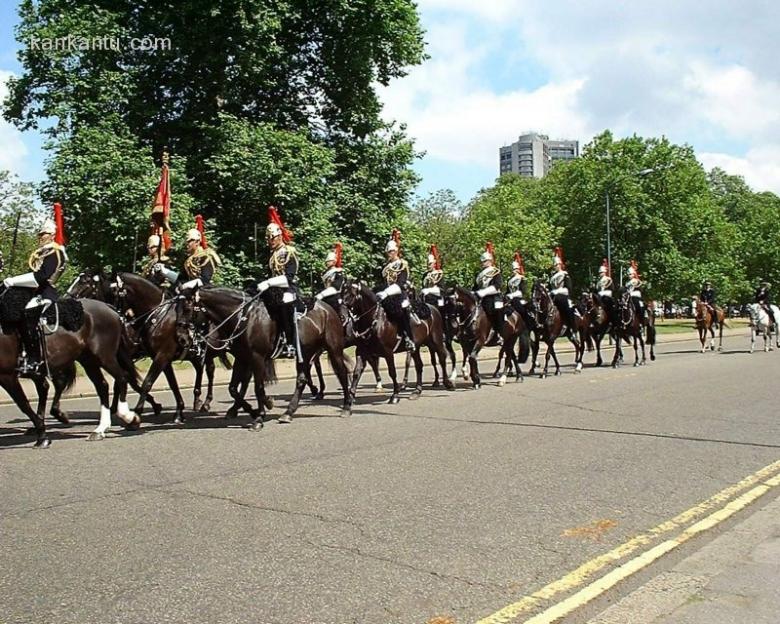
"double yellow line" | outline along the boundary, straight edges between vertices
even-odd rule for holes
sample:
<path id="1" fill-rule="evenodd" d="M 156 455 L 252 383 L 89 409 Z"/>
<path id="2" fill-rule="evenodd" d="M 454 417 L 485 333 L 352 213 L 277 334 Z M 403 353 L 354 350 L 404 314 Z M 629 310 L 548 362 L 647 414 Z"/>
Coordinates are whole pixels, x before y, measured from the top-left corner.
<path id="1" fill-rule="evenodd" d="M 747 488 L 751 489 L 683 530 L 678 534 L 637 555 L 605 575 L 590 583 L 569 597 L 527 620 L 524 624 L 549 624 L 558 620 L 599 596 L 621 581 L 642 569 L 695 536 L 710 529 L 744 508 L 780 484 L 780 461 L 776 461 L 667 521 L 660 524 L 584 564 L 556 581 L 480 620 L 476 624 L 507 624 L 537 608 L 557 595 L 578 588 L 607 566 L 620 560 L 656 540 L 659 536 L 681 528 L 726 502 Z"/>

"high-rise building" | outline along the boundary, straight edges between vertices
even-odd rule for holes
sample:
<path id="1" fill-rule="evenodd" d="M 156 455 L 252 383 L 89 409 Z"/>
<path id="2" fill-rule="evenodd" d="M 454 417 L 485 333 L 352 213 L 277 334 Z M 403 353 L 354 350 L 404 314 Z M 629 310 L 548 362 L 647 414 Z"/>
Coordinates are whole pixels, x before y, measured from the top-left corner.
<path id="1" fill-rule="evenodd" d="M 523 176 L 541 178 L 545 176 L 556 162 L 560 160 L 570 160 L 579 156 L 579 142 L 575 140 L 550 140 L 548 136 L 535 133 L 529 133 L 520 136 L 516 142 L 508 146 L 501 147 L 499 151 L 500 165 L 500 174 L 510 173 L 516 173 Z"/>

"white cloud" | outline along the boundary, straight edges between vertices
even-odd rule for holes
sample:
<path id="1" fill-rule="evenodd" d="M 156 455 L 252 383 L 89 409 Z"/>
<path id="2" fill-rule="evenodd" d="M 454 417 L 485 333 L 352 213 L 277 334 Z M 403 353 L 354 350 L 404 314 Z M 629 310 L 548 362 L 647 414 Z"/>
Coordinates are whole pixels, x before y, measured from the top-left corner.
<path id="1" fill-rule="evenodd" d="M 700 160 L 707 170 L 718 167 L 733 175 L 741 175 L 754 190 L 780 192 L 780 146 L 762 146 L 749 150 L 745 157 L 738 157 L 727 154 L 706 152 L 698 154 Z"/>
<path id="2" fill-rule="evenodd" d="M 21 138 L 21 132 L 17 130 L 14 126 L 0 118 L 0 170 L 8 170 L 14 173 L 19 174 L 23 172 L 25 161 L 28 151 Z M 5 70 L 0 70 L 0 101 L 4 100 L 8 93 L 7 81 L 14 74 Z"/>
<path id="3" fill-rule="evenodd" d="M 780 192 L 780 100 L 780 38 L 776 36 L 776 25 L 780 20 L 780 3 L 757 1 L 710 0 L 705 7 L 691 0 L 660 0 L 654 3 L 616 3 L 612 0 L 558 0 L 552 4 L 544 0 L 419 0 L 431 60 L 383 92 L 387 116 L 406 122 L 419 147 L 438 159 L 456 163 L 487 163 L 497 168 L 497 147 L 529 129 L 584 141 L 606 128 L 618 135 L 668 136 L 673 142 L 693 144 L 707 166 L 718 164 L 731 172 L 744 175 L 752 186 Z M 535 68 L 533 84 L 528 82 L 528 67 Z"/>

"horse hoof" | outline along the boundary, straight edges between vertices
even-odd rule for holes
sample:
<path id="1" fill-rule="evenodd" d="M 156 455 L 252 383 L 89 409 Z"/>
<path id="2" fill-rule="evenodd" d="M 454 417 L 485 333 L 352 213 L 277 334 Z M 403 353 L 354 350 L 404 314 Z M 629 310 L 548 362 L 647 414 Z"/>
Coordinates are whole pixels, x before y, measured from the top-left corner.
<path id="1" fill-rule="evenodd" d="M 48 437 L 41 439 L 37 440 L 33 447 L 33 449 L 45 449 L 50 447 L 51 443 L 50 439 Z"/>
<path id="2" fill-rule="evenodd" d="M 474 385 L 474 389 L 476 390 L 480 390 L 481 388 L 481 383 L 475 383 Z"/>
<path id="3" fill-rule="evenodd" d="M 558 370 L 556 370 L 555 375 L 556 376 L 562 376 L 562 372 Z"/>
<path id="4" fill-rule="evenodd" d="M 506 381 L 506 379 L 502 377 L 503 378 L 499 379 L 498 384 L 497 382 L 498 387 L 502 387 L 505 385 Z"/>
<path id="5" fill-rule="evenodd" d="M 447 379 L 444 384 L 445 389 L 449 391 L 454 391 L 455 387 L 453 383 Z"/>
<path id="6" fill-rule="evenodd" d="M 541 373 L 539 376 L 540 379 L 546 379 L 547 375 L 546 373 Z"/>
<path id="7" fill-rule="evenodd" d="M 60 411 L 56 412 L 52 412 L 51 414 L 57 421 L 66 426 L 71 426 L 69 418 L 65 412 Z"/>
<path id="8" fill-rule="evenodd" d="M 254 431 L 254 432 L 262 430 L 263 426 L 263 423 L 262 418 L 259 418 L 254 421 L 248 425 L 248 430 L 250 431 Z"/>
<path id="9" fill-rule="evenodd" d="M 193 404 L 193 412 L 199 412 L 202 406 L 202 402 L 199 400 L 195 400 Z"/>
<path id="10" fill-rule="evenodd" d="M 182 415 L 178 415 L 173 419 L 173 424 L 178 426 L 182 426 L 185 424 L 185 420 Z"/>
<path id="11" fill-rule="evenodd" d="M 374 388 L 375 392 L 380 393 L 384 393 L 385 390 L 382 384 L 381 383 L 377 383 Z M 353 396 L 354 398 L 354 394 L 353 392 Z"/>
<path id="12" fill-rule="evenodd" d="M 318 392 L 317 394 L 313 396 L 313 400 L 315 401 L 319 401 L 324 400 L 324 393 L 322 392 Z"/>
<path id="13" fill-rule="evenodd" d="M 314 399 L 321 394 L 321 390 L 318 388 L 314 388 L 313 390 L 312 388 L 311 394 Z"/>
<path id="14" fill-rule="evenodd" d="M 436 381 L 435 379 L 431 386 L 432 388 L 436 388 L 440 387 L 440 383 L 438 379 Z"/>
<path id="15" fill-rule="evenodd" d="M 229 420 L 237 417 L 237 410 L 231 407 L 232 408 L 229 408 L 225 414 L 224 419 Z"/>
<path id="16" fill-rule="evenodd" d="M 200 407 L 199 413 L 206 414 L 210 413 L 210 404 L 211 403 L 207 402 Z"/>
<path id="17" fill-rule="evenodd" d="M 346 418 L 351 417 L 352 414 L 351 409 L 343 408 L 340 413 L 340 417 L 342 418 Z"/>
<path id="18" fill-rule="evenodd" d="M 653 355 L 652 353 L 650 357 L 651 361 L 655 361 L 656 357 L 654 354 Z"/>
<path id="19" fill-rule="evenodd" d="M 132 412 L 132 420 L 124 425 L 125 430 L 132 431 L 139 430 L 141 425 L 141 421 L 140 417 L 136 414 Z"/>
<path id="20" fill-rule="evenodd" d="M 420 398 L 421 396 L 421 390 L 415 389 L 412 393 L 409 398 L 411 400 L 416 400 Z"/>
<path id="21" fill-rule="evenodd" d="M 395 404 L 399 403 L 400 399 L 399 396 L 394 394 L 394 395 L 391 396 L 388 402 L 390 404 Z"/>
<path id="22" fill-rule="evenodd" d="M 88 442 L 97 441 L 101 441 L 105 439 L 105 435 L 104 433 L 96 432 L 91 432 L 87 439 Z"/>
<path id="23" fill-rule="evenodd" d="M 292 421 L 292 415 L 288 414 L 282 414 L 278 419 L 278 423 L 281 424 L 290 424 Z"/>
<path id="24" fill-rule="evenodd" d="M 272 396 L 267 395 L 264 400 L 263 403 L 264 407 L 268 410 L 272 410 L 274 407 L 274 400 Z"/>

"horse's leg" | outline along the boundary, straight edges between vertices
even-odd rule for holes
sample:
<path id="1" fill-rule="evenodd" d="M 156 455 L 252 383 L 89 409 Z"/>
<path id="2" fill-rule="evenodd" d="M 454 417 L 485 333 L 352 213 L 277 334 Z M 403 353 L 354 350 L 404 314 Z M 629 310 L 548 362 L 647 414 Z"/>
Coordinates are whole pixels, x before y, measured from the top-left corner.
<path id="1" fill-rule="evenodd" d="M 446 351 L 450 358 L 452 365 L 452 369 L 450 373 L 449 380 L 454 382 L 457 377 L 457 358 L 454 349 L 452 345 L 452 338 L 450 337 L 445 343 Z"/>
<path id="2" fill-rule="evenodd" d="M 603 339 L 604 335 L 603 333 L 597 333 L 594 340 L 596 348 L 597 354 L 596 367 L 602 367 L 603 363 L 600 346 Z"/>
<path id="3" fill-rule="evenodd" d="M 296 362 L 296 386 L 293 394 L 284 413 L 279 417 L 278 422 L 281 424 L 288 424 L 292 422 L 292 418 L 298 407 L 301 396 L 307 384 L 307 376 L 304 365 Z"/>
<path id="4" fill-rule="evenodd" d="M 53 373 L 52 380 L 55 391 L 52 404 L 49 411 L 50 415 L 64 425 L 69 426 L 71 424 L 66 413 L 61 410 L 60 403 L 61 397 L 65 389 L 65 384 L 61 378 L 57 375 Z"/>
<path id="5" fill-rule="evenodd" d="M 715 350 L 715 333 L 711 323 L 709 328 L 710 336 L 710 350 L 713 351 Z"/>
<path id="6" fill-rule="evenodd" d="M 504 361 L 504 370 L 500 377 L 497 386 L 502 387 L 505 385 L 508 375 L 512 359 L 510 354 L 513 350 L 513 343 L 508 350 L 508 344 L 504 343 L 501 348 L 499 354 L 499 366 L 503 355 Z M 499 371 L 498 365 L 494 374 L 494 378 Z"/>
<path id="7" fill-rule="evenodd" d="M 750 353 L 754 353 L 755 343 L 755 331 L 753 327 L 750 328 L 751 338 Z"/>
<path id="8" fill-rule="evenodd" d="M 109 428 L 111 424 L 111 413 L 110 409 L 108 385 L 96 360 L 89 356 L 80 360 L 86 374 L 92 382 L 98 395 L 100 402 L 100 418 L 98 426 L 87 438 L 88 441 L 96 441 L 105 439 L 105 433 Z"/>
<path id="9" fill-rule="evenodd" d="M 533 375 L 535 371 L 539 366 L 538 358 L 538 354 L 540 347 L 540 336 L 538 331 L 534 331 L 534 339 L 532 342 L 532 351 L 531 355 L 532 363 L 528 373 L 529 375 Z"/>
<path id="10" fill-rule="evenodd" d="M 438 358 L 441 369 L 441 377 L 444 387 L 448 390 L 453 390 L 454 388 L 451 378 L 447 373 L 447 357 L 446 342 L 443 340 L 439 340 L 431 339 L 428 344 L 430 354 L 433 363 L 435 354 Z"/>
<path id="11" fill-rule="evenodd" d="M 152 361 L 152 363 L 138 391 L 139 396 L 135 407 L 133 411 L 140 416 L 143 410 L 143 406 L 152 387 L 157 378 L 166 366 L 170 366 L 170 361 L 168 355 L 163 352 L 158 352 Z M 180 395 L 177 400 L 181 401 Z"/>
<path id="12" fill-rule="evenodd" d="M 315 393 L 313 387 L 312 390 L 314 396 L 314 400 L 320 400 L 324 399 L 325 389 L 325 382 L 323 373 L 322 368 L 320 356 L 317 356 L 314 360 L 314 365 L 318 380 L 319 387 Z"/>
<path id="13" fill-rule="evenodd" d="M 556 368 L 554 375 L 557 376 L 562 376 L 561 370 L 560 363 L 557 357 L 557 354 L 554 348 L 554 342 L 553 342 L 550 349 L 551 355 L 555 364 Z"/>
<path id="14" fill-rule="evenodd" d="M 263 428 L 264 416 L 265 411 L 264 402 L 265 391 L 264 386 L 266 375 L 265 358 L 254 352 L 252 356 L 254 389 L 256 398 L 259 407 L 256 409 L 250 407 L 251 421 L 248 426 L 249 431 L 258 431 Z M 301 374 L 303 372 L 298 370 L 296 392 L 299 386 L 301 392 L 305 384 L 305 375 Z M 286 415 L 282 415 L 279 419 L 279 423 L 287 423 L 291 422 L 291 418 L 287 419 Z M 302 380 L 304 385 L 300 385 Z"/>
<path id="15" fill-rule="evenodd" d="M 178 384 L 172 364 L 170 362 L 163 370 L 170 389 L 173 392 L 176 403 L 176 412 L 173 423 L 177 425 L 183 425 L 185 420 L 184 415 L 185 403 Z"/>
<path id="16" fill-rule="evenodd" d="M 231 419 L 237 417 L 239 409 L 243 409 L 251 414 L 253 410 L 252 406 L 245 400 L 245 396 L 248 384 L 251 376 L 251 372 L 248 366 L 243 362 L 236 358 L 234 365 L 229 386 L 229 393 L 234 402 L 227 411 L 225 415 L 225 419 Z"/>
<path id="17" fill-rule="evenodd" d="M 719 321 L 719 340 L 718 351 L 722 351 L 723 349 L 722 345 L 723 333 L 723 326 L 725 318 L 725 316 L 724 315 L 724 319 Z"/>
<path id="18" fill-rule="evenodd" d="M 569 333 L 569 340 L 575 348 L 575 373 L 580 373 L 582 369 L 582 359 L 584 355 L 584 344 L 576 338 L 574 331 Z"/>
<path id="19" fill-rule="evenodd" d="M 400 399 L 399 396 L 400 389 L 397 377 L 397 372 L 394 359 L 394 355 L 391 351 L 389 355 L 385 355 L 389 375 L 390 375 L 393 385 L 393 392 L 388 402 L 388 403 L 393 404 L 398 403 Z"/>
<path id="20" fill-rule="evenodd" d="M 439 386 L 439 370 L 438 365 L 436 359 L 436 353 L 434 349 L 429 346 L 429 354 L 431 363 L 434 373 L 435 377 L 431 387 L 436 388 Z M 442 367 L 442 371 L 444 370 Z M 442 376 L 444 373 L 442 372 Z"/>
<path id="21" fill-rule="evenodd" d="M 401 390 L 405 390 L 408 384 L 408 378 L 409 374 L 410 366 L 413 356 L 409 351 L 406 351 L 405 360 L 404 371 L 404 375 L 403 380 L 401 384 Z"/>
<path id="22" fill-rule="evenodd" d="M 354 398 L 361 377 L 366 364 L 366 358 L 358 351 L 356 354 L 356 364 L 353 372 L 351 384 L 351 393 Z"/>
<path id="23" fill-rule="evenodd" d="M 213 400 L 213 389 L 215 374 L 215 356 L 213 353 L 209 354 L 207 353 L 205 360 L 205 368 L 208 382 L 206 399 L 200 408 L 200 412 L 207 413 L 210 411 L 210 407 Z"/>
<path id="24" fill-rule="evenodd" d="M 202 390 L 201 390 L 204 367 L 203 361 L 199 358 L 193 358 L 189 360 L 196 372 L 193 388 L 193 412 L 198 412 L 201 406 L 201 402 L 200 398 Z"/>
<path id="25" fill-rule="evenodd" d="M 44 418 L 33 410 L 25 394 L 17 376 L 14 374 L 0 374 L 0 384 L 7 392 L 19 409 L 29 418 L 33 425 L 33 429 L 27 432 L 36 435 L 36 440 L 34 448 L 48 448 L 51 442 L 46 431 L 45 422 Z"/>
<path id="26" fill-rule="evenodd" d="M 416 379 L 416 385 L 410 398 L 415 399 L 419 398 L 422 392 L 423 363 L 420 352 L 420 348 L 418 347 L 412 352 L 412 356 L 415 365 Z"/>
<path id="27" fill-rule="evenodd" d="M 471 379 L 474 389 L 481 389 L 481 380 L 478 367 L 478 355 L 481 349 L 479 342 L 476 342 L 469 355 L 468 360 Z"/>
<path id="28" fill-rule="evenodd" d="M 492 375 L 493 378 L 498 378 L 501 373 L 501 367 L 502 363 L 506 361 L 503 347 L 499 352 L 497 360 L 497 363 Z M 498 385 L 504 385 L 503 383 Z"/>
<path id="29" fill-rule="evenodd" d="M 140 428 L 141 421 L 139 416 L 130 410 L 127 400 L 127 395 L 128 379 L 130 376 L 120 364 L 116 354 L 112 351 L 107 354 L 100 357 L 100 364 L 114 379 L 114 401 L 117 407 L 116 412 L 118 418 L 124 422 L 124 427 L 129 430 L 136 430 Z M 136 373 L 131 361 L 126 364 L 133 369 L 133 377 Z"/>
<path id="30" fill-rule="evenodd" d="M 329 358 L 333 369 L 341 385 L 343 393 L 343 403 L 340 417 L 346 417 L 351 416 L 353 397 L 350 389 L 349 380 L 349 376 L 346 364 L 344 358 L 343 350 L 336 348 L 328 348 Z"/>
<path id="31" fill-rule="evenodd" d="M 384 392 L 381 376 L 379 372 L 379 362 L 377 356 L 371 356 L 368 360 L 374 374 L 375 382 L 375 391 L 380 392 Z"/>
<path id="32" fill-rule="evenodd" d="M 462 376 L 464 381 L 468 382 L 470 379 L 470 371 L 466 367 L 468 360 L 468 351 L 463 343 L 461 346 L 462 352 L 462 356 L 461 370 Z"/>

